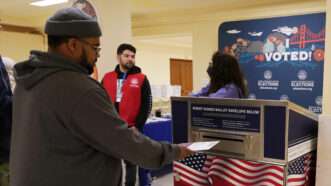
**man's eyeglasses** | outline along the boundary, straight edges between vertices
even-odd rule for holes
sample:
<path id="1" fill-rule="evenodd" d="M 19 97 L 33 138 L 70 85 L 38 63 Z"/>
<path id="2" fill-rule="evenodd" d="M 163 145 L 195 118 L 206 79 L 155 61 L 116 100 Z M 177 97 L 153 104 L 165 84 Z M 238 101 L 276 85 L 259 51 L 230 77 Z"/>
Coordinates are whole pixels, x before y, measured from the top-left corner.
<path id="1" fill-rule="evenodd" d="M 84 40 L 80 39 L 77 39 L 80 41 L 85 44 L 86 44 L 92 48 L 96 53 L 99 53 L 101 51 L 101 47 L 98 47 Z"/>

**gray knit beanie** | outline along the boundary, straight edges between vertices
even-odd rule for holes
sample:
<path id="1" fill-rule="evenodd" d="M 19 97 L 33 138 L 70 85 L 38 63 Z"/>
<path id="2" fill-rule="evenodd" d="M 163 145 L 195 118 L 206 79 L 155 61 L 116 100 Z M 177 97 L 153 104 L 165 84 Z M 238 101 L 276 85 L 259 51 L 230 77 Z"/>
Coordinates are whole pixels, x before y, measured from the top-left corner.
<path id="1" fill-rule="evenodd" d="M 58 11 L 51 17 L 47 20 L 45 27 L 45 32 L 47 35 L 62 36 L 73 36 L 82 38 L 87 37 L 100 37 L 102 33 L 98 23 L 96 19 L 92 17 L 80 10 L 81 9 L 70 7 L 72 8 L 68 8 L 62 9 Z"/>

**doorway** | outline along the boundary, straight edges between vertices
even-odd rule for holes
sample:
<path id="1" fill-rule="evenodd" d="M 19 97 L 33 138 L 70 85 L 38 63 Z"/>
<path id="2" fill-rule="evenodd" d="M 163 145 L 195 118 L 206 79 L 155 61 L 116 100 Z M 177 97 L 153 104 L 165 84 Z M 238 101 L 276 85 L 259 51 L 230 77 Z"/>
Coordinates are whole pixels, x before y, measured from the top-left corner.
<path id="1" fill-rule="evenodd" d="M 181 87 L 181 96 L 186 96 L 190 94 L 192 92 L 193 88 L 192 64 L 192 60 L 170 58 L 170 81 L 171 85 L 180 85 Z"/>

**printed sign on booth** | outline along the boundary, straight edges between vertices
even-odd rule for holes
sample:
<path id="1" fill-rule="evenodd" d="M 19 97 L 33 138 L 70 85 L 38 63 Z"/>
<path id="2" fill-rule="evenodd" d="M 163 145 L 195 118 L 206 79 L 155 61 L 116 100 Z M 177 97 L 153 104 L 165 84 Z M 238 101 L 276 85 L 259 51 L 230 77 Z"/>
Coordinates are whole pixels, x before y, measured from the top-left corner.
<path id="1" fill-rule="evenodd" d="M 322 100 L 323 70 L 325 46 L 325 13 L 310 14 L 284 17 L 239 21 L 226 22 L 220 25 L 219 32 L 219 49 L 224 52 L 236 56 L 239 60 L 241 66 L 247 79 L 249 90 L 249 98 L 260 99 L 289 100 L 302 106 L 316 113 L 322 113 Z"/>

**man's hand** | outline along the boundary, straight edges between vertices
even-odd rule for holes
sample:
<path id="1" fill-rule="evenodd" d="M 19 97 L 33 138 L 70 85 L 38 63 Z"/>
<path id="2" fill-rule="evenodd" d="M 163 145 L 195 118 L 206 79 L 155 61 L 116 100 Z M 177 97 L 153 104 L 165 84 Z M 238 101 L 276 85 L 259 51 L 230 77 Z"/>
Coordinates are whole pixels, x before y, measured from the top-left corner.
<path id="1" fill-rule="evenodd" d="M 132 130 L 135 134 L 139 134 L 141 132 L 134 126 L 133 126 L 128 129 Z"/>
<path id="2" fill-rule="evenodd" d="M 178 160 L 181 160 L 188 156 L 195 154 L 195 152 L 190 150 L 187 148 L 188 144 L 186 143 L 182 143 L 184 144 L 178 144 L 180 149 L 180 157 L 179 155 Z"/>

